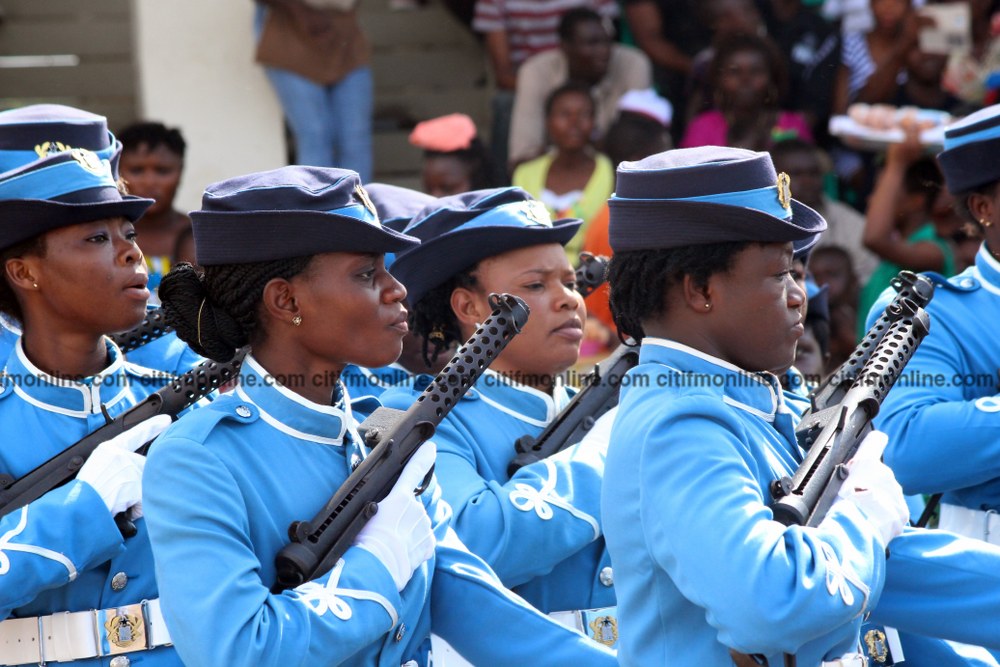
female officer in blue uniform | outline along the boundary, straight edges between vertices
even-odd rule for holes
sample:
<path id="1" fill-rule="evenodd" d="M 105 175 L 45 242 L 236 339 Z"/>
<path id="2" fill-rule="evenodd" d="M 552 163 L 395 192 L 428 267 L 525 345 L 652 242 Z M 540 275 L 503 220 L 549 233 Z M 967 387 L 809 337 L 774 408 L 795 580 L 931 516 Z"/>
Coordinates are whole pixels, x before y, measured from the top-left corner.
<path id="1" fill-rule="evenodd" d="M 984 239 L 973 266 L 948 280 L 930 273 L 938 288 L 928 310 L 932 319 L 931 331 L 907 366 L 907 373 L 888 396 L 880 412 L 878 426 L 891 436 L 884 456 L 907 493 L 943 493 L 939 527 L 1000 546 L 1000 400 L 997 396 L 1000 349 L 990 331 L 1000 317 L 1000 163 L 996 158 L 1000 143 L 1000 104 L 978 111 L 946 129 L 944 150 L 938 157 L 949 192 L 956 196 L 959 210 L 980 229 Z M 885 306 L 886 294 L 872 310 L 871 320 Z"/>
<path id="2" fill-rule="evenodd" d="M 121 144 L 108 129 L 106 118 L 75 108 L 61 105 L 45 104 L 28 106 L 0 112 L 0 171 L 6 171 L 23 166 L 47 154 L 78 148 L 93 151 L 100 159 L 109 161 L 113 177 L 118 180 L 118 162 L 122 148 Z M 167 335 L 129 352 L 126 358 L 134 364 L 175 374 L 186 372 L 203 360 L 171 332 Z M 16 323 L 0 321 L 0 359 L 6 359 L 21 332 Z"/>
<path id="3" fill-rule="evenodd" d="M 0 473 L 18 478 L 105 423 L 105 414 L 116 416 L 164 384 L 163 374 L 129 364 L 104 334 L 133 327 L 142 319 L 148 294 L 146 273 L 132 224 L 152 202 L 119 194 L 108 158 L 78 147 L 49 155 L 0 175 L 0 257 L 4 271 L 0 286 L 0 312 L 21 324 L 22 334 L 6 359 L 0 389 Z M 143 458 L 130 452 L 162 430 L 164 418 L 138 426 L 95 450 L 75 479 L 0 519 L 0 619 L 0 665 L 53 663 L 85 666 L 126 667 L 133 659 L 151 667 L 180 665 L 161 618 L 150 547 L 139 504 Z M 125 540 L 113 517 L 128 508 L 138 533 Z M 77 128 L 61 128 L 70 143 Z"/>
<path id="4" fill-rule="evenodd" d="M 623 664 L 731 665 L 729 650 L 766 655 L 771 665 L 782 664 L 781 653 L 797 654 L 800 665 L 862 664 L 857 655 L 861 617 L 878 601 L 884 577 L 886 543 L 901 531 L 907 517 L 905 501 L 890 472 L 872 456 L 853 465 L 842 496 L 817 528 L 786 527 L 771 520 L 769 482 L 794 471 L 801 457 L 794 436 L 794 417 L 771 369 L 790 366 L 801 331 L 805 295 L 792 278 L 793 242 L 804 243 L 826 228 L 821 216 L 791 198 L 765 153 L 708 147 L 673 151 L 619 166 L 616 195 L 611 200 L 610 240 L 615 252 L 609 271 L 613 312 L 622 333 L 641 341 L 640 360 L 625 381 L 608 454 L 603 503 L 606 538 L 615 565 L 622 638 L 618 655 Z"/>
<path id="5" fill-rule="evenodd" d="M 144 498 L 163 596 L 163 611 L 175 645 L 187 667 L 227 665 L 427 665 L 431 629 L 477 664 L 614 664 L 613 654 L 547 619 L 501 587 L 489 568 L 465 549 L 449 529 L 450 512 L 435 484 L 418 498 L 412 492 L 433 461 L 433 446 L 426 445 L 413 457 L 391 493 L 333 570 L 296 588 L 273 594 L 276 553 L 286 544 L 289 523 L 313 516 L 366 454 L 339 377 L 346 363 L 378 368 L 396 359 L 406 327 L 405 290 L 384 268 L 382 253 L 414 245 L 417 240 L 382 227 L 355 173 L 336 169 L 290 167 L 211 184 L 192 218 L 201 273 L 182 264 L 164 278 L 159 295 L 180 336 L 201 353 L 216 359 L 230 358 L 238 346 L 251 345 L 237 389 L 180 420 L 153 445 L 146 468 Z"/>
<path id="6" fill-rule="evenodd" d="M 804 291 L 791 281 L 792 254 L 826 226 L 818 215 L 789 197 L 764 153 L 710 147 L 669 152 L 619 167 L 618 191 L 611 202 L 611 241 L 616 253 L 609 272 L 613 310 L 621 331 L 641 340 L 640 365 L 627 376 L 609 450 L 603 502 L 608 546 L 616 563 L 622 638 L 619 657 L 622 664 L 730 665 L 729 649 L 767 655 L 771 664 L 781 664 L 780 653 L 797 653 L 800 665 L 862 663 L 856 652 L 861 615 L 925 636 L 905 635 L 906 661 L 912 665 L 996 664 L 982 649 L 957 650 L 929 635 L 979 643 L 996 642 L 997 553 L 962 545 L 944 533 L 912 532 L 892 542 L 892 557 L 885 566 L 885 545 L 900 533 L 908 515 L 898 485 L 873 451 L 853 462 L 839 499 L 818 528 L 785 527 L 771 520 L 769 482 L 794 470 L 802 459 L 793 431 L 804 404 L 791 394 L 782 394 L 768 369 L 788 367 L 801 331 Z"/>
<path id="7" fill-rule="evenodd" d="M 532 313 L 524 328 L 438 428 L 434 439 L 438 446 L 436 469 L 444 497 L 454 509 L 456 531 L 469 548 L 492 566 L 503 582 L 545 612 L 571 612 L 561 620 L 613 644 L 613 633 L 606 630 L 614 615 L 603 609 L 614 605 L 613 575 L 601 535 L 599 497 L 608 418 L 601 422 L 585 445 L 571 447 L 546 460 L 522 468 L 511 477 L 506 467 L 514 456 L 514 442 L 523 435 L 537 436 L 568 402 L 571 393 L 556 378 L 576 362 L 586 316 L 584 303 L 575 289 L 575 276 L 562 248 L 581 224 L 572 218 L 553 222 L 543 206 L 518 187 L 469 192 L 441 199 L 416 216 L 405 232 L 423 240 L 419 247 L 400 254 L 393 263 L 393 272 L 407 287 L 414 310 L 414 333 L 441 347 L 466 338 L 488 314 L 487 295 L 491 292 L 511 292 L 526 300 Z M 403 408 L 424 386 L 419 380 L 414 387 L 392 388 L 383 395 L 384 403 Z"/>

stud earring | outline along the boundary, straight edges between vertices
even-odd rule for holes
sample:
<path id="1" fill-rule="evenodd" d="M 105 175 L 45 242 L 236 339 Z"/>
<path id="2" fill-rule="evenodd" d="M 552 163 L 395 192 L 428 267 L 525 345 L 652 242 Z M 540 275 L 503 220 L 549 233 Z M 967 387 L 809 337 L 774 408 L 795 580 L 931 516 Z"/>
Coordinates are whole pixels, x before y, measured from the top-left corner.
<path id="1" fill-rule="evenodd" d="M 35 282 L 33 282 L 33 288 L 37 289 L 38 288 L 38 284 Z"/>
<path id="2" fill-rule="evenodd" d="M 709 303 L 705 303 L 704 305 L 705 309 L 709 309 L 711 308 L 711 304 Z"/>
<path id="3" fill-rule="evenodd" d="M 296 314 L 291 320 L 293 325 L 295 326 L 299 326 L 301 325 L 303 320 L 301 316 L 301 315 Z"/>
<path id="4" fill-rule="evenodd" d="M 981 218 L 979 222 L 984 228 L 988 228 L 992 226 L 992 221 L 985 218 Z"/>

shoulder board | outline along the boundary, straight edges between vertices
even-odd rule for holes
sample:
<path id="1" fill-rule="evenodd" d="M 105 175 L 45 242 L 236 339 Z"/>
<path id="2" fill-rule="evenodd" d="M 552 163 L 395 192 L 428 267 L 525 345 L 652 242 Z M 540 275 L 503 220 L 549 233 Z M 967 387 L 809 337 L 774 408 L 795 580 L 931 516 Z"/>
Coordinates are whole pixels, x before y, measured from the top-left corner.
<path id="1" fill-rule="evenodd" d="M 967 292 L 978 290 L 982 287 L 981 281 L 974 276 L 966 272 L 947 278 L 937 273 L 929 272 L 924 274 L 932 280 L 936 287 L 942 287 L 950 291 Z"/>
<path id="2" fill-rule="evenodd" d="M 258 420 L 260 416 L 259 411 L 255 406 L 227 393 L 215 401 L 199 409 L 183 415 L 180 430 L 174 433 L 198 441 L 204 441 L 208 434 L 224 421 L 234 424 L 249 424 Z"/>

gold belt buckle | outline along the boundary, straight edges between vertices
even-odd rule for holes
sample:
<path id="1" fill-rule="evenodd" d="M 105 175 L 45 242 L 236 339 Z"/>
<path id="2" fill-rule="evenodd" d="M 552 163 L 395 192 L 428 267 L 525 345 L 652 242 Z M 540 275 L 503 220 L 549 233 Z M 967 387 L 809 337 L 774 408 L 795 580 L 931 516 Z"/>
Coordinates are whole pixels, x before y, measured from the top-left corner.
<path id="1" fill-rule="evenodd" d="M 148 625 L 145 602 L 124 606 L 102 612 L 104 634 L 107 640 L 106 655 L 114 655 L 147 649 L 148 643 Z"/>

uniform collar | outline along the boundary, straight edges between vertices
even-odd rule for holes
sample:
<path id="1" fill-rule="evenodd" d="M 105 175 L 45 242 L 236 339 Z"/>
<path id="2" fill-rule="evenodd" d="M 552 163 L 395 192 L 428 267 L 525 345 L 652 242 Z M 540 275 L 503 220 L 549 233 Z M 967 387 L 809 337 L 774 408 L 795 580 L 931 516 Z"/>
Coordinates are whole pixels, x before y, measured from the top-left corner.
<path id="1" fill-rule="evenodd" d="M 560 378 L 557 377 L 551 395 L 519 382 L 516 377 L 512 378 L 507 375 L 486 369 L 475 386 L 480 399 L 501 411 L 529 424 L 541 427 L 546 426 L 568 402 L 569 395 Z"/>
<path id="2" fill-rule="evenodd" d="M 2 379 L 3 388 L 10 388 L 24 400 L 41 409 L 78 418 L 86 418 L 89 414 L 100 414 L 102 405 L 111 408 L 129 394 L 130 386 L 123 356 L 117 346 L 105 338 L 110 365 L 97 374 L 78 381 L 51 375 L 36 367 L 28 358 L 23 349 L 23 339 L 19 338 L 7 360 Z"/>
<path id="3" fill-rule="evenodd" d="M 988 250 L 985 242 L 983 242 L 980 247 L 975 259 L 975 270 L 976 276 L 984 285 L 988 290 L 996 294 L 1000 294 L 1000 263 Z"/>
<path id="4" fill-rule="evenodd" d="M 638 363 L 657 363 L 668 367 L 686 377 L 678 378 L 677 386 L 681 388 L 686 386 L 719 393 L 725 403 L 773 423 L 776 412 L 790 412 L 785 404 L 779 380 L 774 374 L 768 372 L 750 373 L 724 360 L 671 340 L 648 336 L 642 339 Z M 662 386 L 672 386 L 664 380 Z"/>
<path id="5" fill-rule="evenodd" d="M 280 431 L 298 439 L 330 445 L 342 445 L 349 426 L 353 429 L 353 420 L 350 406 L 342 383 L 340 383 L 339 401 L 332 405 L 323 405 L 312 402 L 279 383 L 260 364 L 252 355 L 247 355 L 242 365 L 239 383 L 235 391 L 239 398 L 255 406 L 265 422 Z"/>

